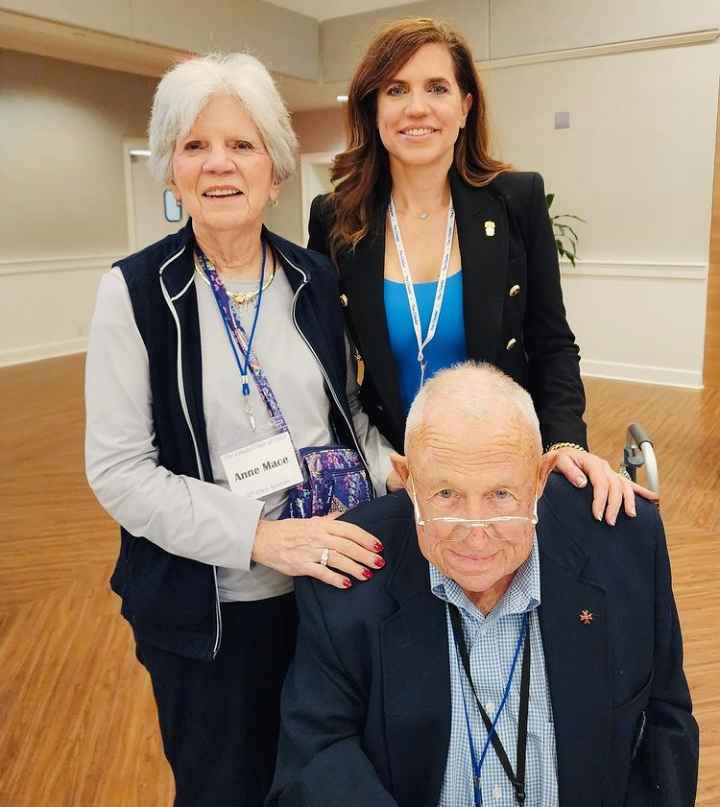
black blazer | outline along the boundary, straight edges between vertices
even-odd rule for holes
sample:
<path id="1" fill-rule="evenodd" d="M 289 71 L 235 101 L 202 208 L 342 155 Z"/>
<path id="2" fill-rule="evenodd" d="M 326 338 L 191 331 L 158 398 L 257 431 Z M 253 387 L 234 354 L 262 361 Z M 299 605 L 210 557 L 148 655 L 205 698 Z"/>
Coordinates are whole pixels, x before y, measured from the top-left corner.
<path id="1" fill-rule="evenodd" d="M 540 620 L 556 739 L 560 807 L 689 807 L 694 804 L 698 755 L 698 731 L 682 666 L 682 641 L 671 588 L 670 571 L 664 533 L 655 507 L 640 499 L 636 520 L 620 515 L 615 529 L 594 520 L 590 511 L 591 489 L 577 490 L 559 475 L 553 475 L 540 502 L 538 534 L 541 572 Z M 268 805 L 275 807 L 436 807 L 445 771 L 451 723 L 450 675 L 445 605 L 430 592 L 428 565 L 418 550 L 410 500 L 402 492 L 376 500 L 342 517 L 370 531 L 384 543 L 387 566 L 371 580 L 344 592 L 306 578 L 296 580 L 300 625 L 297 649 L 283 691 L 281 736 L 276 774 Z M 578 613 L 585 608 L 594 615 L 591 624 L 581 624 Z"/>
<path id="2" fill-rule="evenodd" d="M 503 172 L 485 188 L 470 187 L 451 169 L 450 180 L 462 263 L 464 311 L 468 357 L 494 364 L 527 389 L 535 402 L 544 445 L 567 441 L 586 446 L 586 428 L 582 418 L 586 402 L 579 371 L 579 351 L 567 322 L 563 303 L 555 241 L 547 213 L 543 181 L 538 173 Z M 405 422 L 395 363 L 390 346 L 384 304 L 385 221 L 390 189 L 378 193 L 381 200 L 368 235 L 353 250 L 341 250 L 336 259 L 349 330 L 366 368 L 360 396 L 367 414 L 398 451 L 402 451 Z M 316 197 L 311 206 L 308 248 L 330 255 L 329 235 L 333 210 L 328 195 Z M 495 236 L 486 235 L 484 221 L 495 221 Z"/>

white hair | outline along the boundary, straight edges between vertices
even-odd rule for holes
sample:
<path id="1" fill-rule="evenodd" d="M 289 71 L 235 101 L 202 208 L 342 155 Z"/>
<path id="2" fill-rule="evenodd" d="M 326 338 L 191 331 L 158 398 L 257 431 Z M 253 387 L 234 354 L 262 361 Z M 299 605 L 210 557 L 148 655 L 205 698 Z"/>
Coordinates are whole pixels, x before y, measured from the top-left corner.
<path id="1" fill-rule="evenodd" d="M 440 371 L 427 381 L 417 394 L 408 413 L 405 434 L 405 453 L 407 454 L 416 434 L 423 426 L 429 410 L 437 404 L 445 415 L 451 417 L 456 414 L 462 414 L 474 419 L 486 419 L 488 412 L 488 402 L 502 402 L 502 411 L 508 414 L 516 413 L 524 423 L 532 443 L 531 448 L 542 455 L 542 443 L 539 423 L 532 399 L 526 390 L 492 364 L 466 361 Z"/>
<path id="2" fill-rule="evenodd" d="M 171 178 L 171 166 L 172 156 L 177 140 L 187 135 L 204 106 L 213 95 L 224 94 L 235 97 L 240 101 L 257 128 L 273 164 L 276 181 L 282 182 L 294 173 L 296 162 L 297 140 L 291 125 L 289 114 L 269 72 L 259 60 L 247 53 L 214 54 L 189 59 L 170 69 L 160 81 L 155 93 L 148 129 L 150 152 L 149 166 L 152 172 L 159 180 L 166 182 Z"/>

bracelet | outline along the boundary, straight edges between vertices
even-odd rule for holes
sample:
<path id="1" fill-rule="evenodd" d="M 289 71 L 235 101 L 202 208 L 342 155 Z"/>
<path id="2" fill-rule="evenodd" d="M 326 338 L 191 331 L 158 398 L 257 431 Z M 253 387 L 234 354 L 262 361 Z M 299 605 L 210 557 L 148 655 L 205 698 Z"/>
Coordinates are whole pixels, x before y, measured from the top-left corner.
<path id="1" fill-rule="evenodd" d="M 578 444 L 570 442 L 558 442 L 549 446 L 545 449 L 545 453 L 549 453 L 549 452 L 563 448 L 568 448 L 575 449 L 582 452 L 586 452 L 586 449 L 582 446 Z"/>

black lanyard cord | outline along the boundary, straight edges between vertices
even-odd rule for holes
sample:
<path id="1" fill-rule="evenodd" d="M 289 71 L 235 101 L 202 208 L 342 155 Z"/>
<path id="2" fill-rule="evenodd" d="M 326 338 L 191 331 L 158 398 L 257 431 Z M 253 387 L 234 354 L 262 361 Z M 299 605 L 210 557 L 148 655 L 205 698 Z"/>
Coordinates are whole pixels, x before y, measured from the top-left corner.
<path id="1" fill-rule="evenodd" d="M 460 613 L 457 607 L 451 606 L 449 610 L 456 646 L 459 652 L 463 668 L 477 703 L 478 708 L 496 754 L 507 776 L 515 791 L 516 800 L 519 807 L 524 807 L 526 799 L 525 781 L 526 773 L 526 755 L 528 722 L 531 655 L 529 629 L 529 620 L 524 642 L 521 676 L 517 745 L 517 775 L 513 770 L 501 741 L 493 727 L 493 722 L 484 709 L 470 673 L 470 665 L 469 654 L 462 626 Z"/>

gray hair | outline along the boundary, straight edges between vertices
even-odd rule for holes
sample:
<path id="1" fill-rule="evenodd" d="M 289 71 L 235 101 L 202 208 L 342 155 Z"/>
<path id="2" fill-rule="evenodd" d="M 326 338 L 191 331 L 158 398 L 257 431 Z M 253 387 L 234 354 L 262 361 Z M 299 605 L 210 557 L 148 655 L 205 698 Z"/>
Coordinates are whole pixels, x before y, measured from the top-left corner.
<path id="1" fill-rule="evenodd" d="M 185 136 L 212 95 L 225 94 L 235 97 L 240 101 L 257 128 L 273 164 L 276 181 L 282 182 L 294 173 L 296 162 L 297 140 L 291 125 L 289 114 L 270 74 L 261 62 L 247 53 L 220 54 L 216 53 L 189 59 L 173 67 L 163 76 L 156 89 L 149 123 L 150 169 L 157 178 L 166 183 L 171 177 L 171 159 L 177 140 Z"/>
<path id="2" fill-rule="evenodd" d="M 489 401 L 502 401 L 505 411 L 514 411 L 525 424 L 532 442 L 531 449 L 542 455 L 542 443 L 539 423 L 532 399 L 528 392 L 508 376 L 491 364 L 466 361 L 441 370 L 425 383 L 414 399 L 407 417 L 405 436 L 405 453 L 407 454 L 416 432 L 423 426 L 429 405 L 437 404 L 449 415 L 460 413 L 476 419 L 486 417 Z"/>

